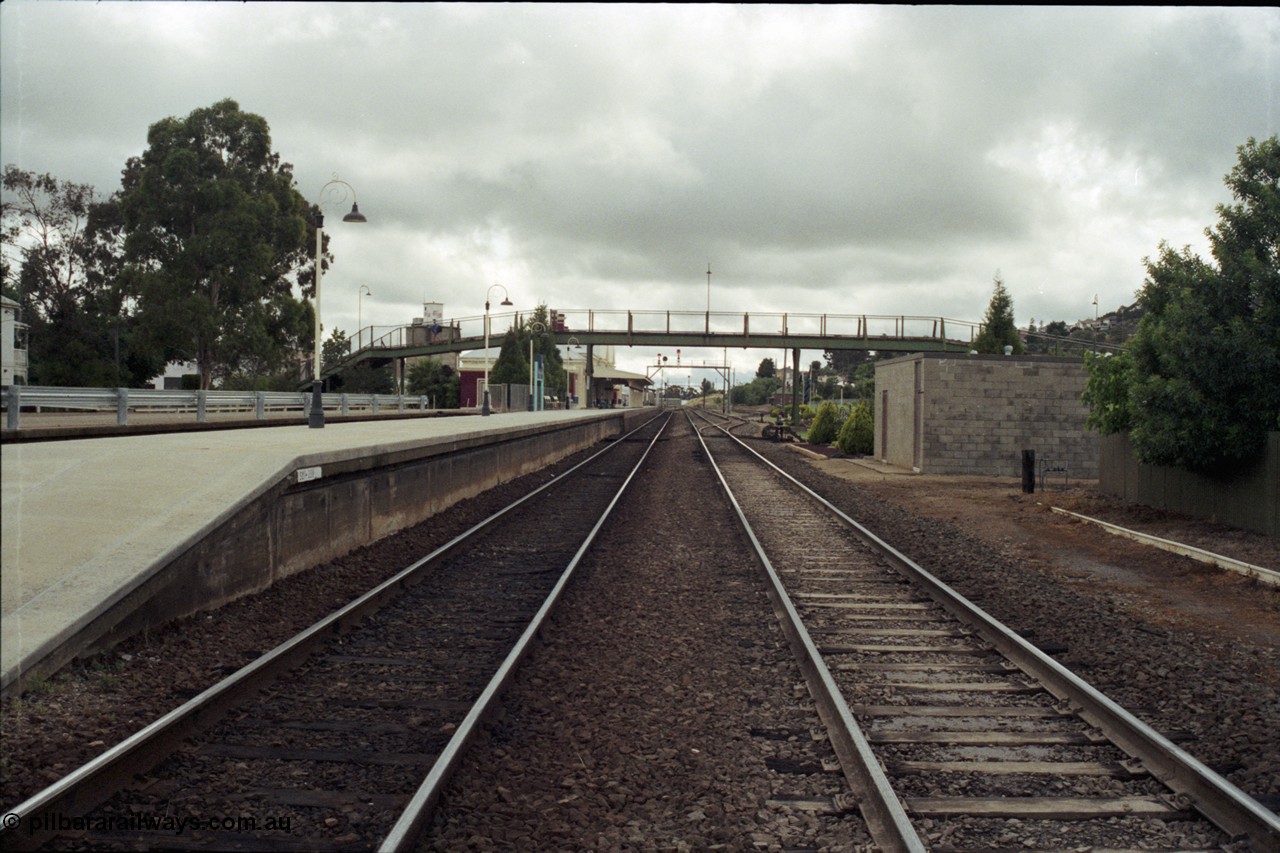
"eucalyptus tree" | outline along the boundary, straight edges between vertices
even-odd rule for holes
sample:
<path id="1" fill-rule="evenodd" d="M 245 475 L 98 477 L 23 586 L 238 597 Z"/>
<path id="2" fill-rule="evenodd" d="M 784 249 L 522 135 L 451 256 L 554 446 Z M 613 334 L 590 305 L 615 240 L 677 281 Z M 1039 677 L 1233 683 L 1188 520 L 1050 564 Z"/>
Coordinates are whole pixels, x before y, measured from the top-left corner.
<path id="1" fill-rule="evenodd" d="M 127 163 L 118 200 L 124 237 L 122 280 L 136 297 L 140 329 L 149 343 L 167 359 L 196 361 L 202 388 L 252 362 L 261 372 L 284 368 L 311 344 L 313 312 L 299 297 L 313 293 L 314 281 L 310 251 L 314 233 L 311 206 L 294 187 L 292 167 L 273 152 L 267 120 L 243 110 L 229 98 L 180 118 L 167 118 L 150 126 L 145 153 Z"/>
<path id="2" fill-rule="evenodd" d="M 117 279 L 120 250 L 120 231 L 114 199 L 105 199 L 90 185 L 59 179 L 49 174 L 36 174 L 11 164 L 4 167 L 0 205 L 0 249 L 4 256 L 4 292 L 20 304 L 24 322 L 30 326 L 28 380 L 34 384 L 95 386 L 136 385 L 159 373 L 164 364 L 134 345 L 132 306 Z"/>

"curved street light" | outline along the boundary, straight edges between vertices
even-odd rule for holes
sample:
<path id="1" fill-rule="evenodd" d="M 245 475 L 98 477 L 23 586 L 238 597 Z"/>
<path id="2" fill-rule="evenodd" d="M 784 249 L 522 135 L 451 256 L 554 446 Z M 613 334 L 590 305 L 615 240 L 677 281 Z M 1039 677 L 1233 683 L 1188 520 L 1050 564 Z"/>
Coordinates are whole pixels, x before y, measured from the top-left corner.
<path id="1" fill-rule="evenodd" d="M 529 340 L 529 347 L 530 351 L 529 362 L 530 369 L 529 398 L 527 410 L 531 412 L 536 410 L 541 411 L 541 405 L 535 406 L 534 398 L 535 394 L 535 369 L 533 353 L 534 335 L 534 328 L 536 327 L 541 330 L 541 334 L 545 339 L 547 332 L 546 326 L 542 323 L 537 321 L 531 321 L 528 325 L 530 339 Z"/>
<path id="2" fill-rule="evenodd" d="M 315 214 L 316 238 L 315 303 L 312 399 L 308 422 L 310 428 L 323 428 L 325 424 L 323 408 L 321 371 L 322 330 L 321 317 L 321 284 L 323 272 L 323 230 L 324 220 L 323 209 L 326 204 L 343 204 L 347 198 L 352 198 L 352 209 L 341 221 L 353 223 L 365 223 L 368 219 L 359 211 L 354 189 L 350 184 L 337 178 L 336 172 L 332 179 L 321 188 Z"/>
<path id="3" fill-rule="evenodd" d="M 489 316 L 491 295 L 494 289 L 501 289 L 504 296 L 503 300 L 500 304 L 504 306 L 512 306 L 513 303 L 509 300 L 509 295 L 505 287 L 499 284 L 494 284 L 488 290 L 486 294 L 484 320 L 484 333 L 485 365 L 483 400 L 481 414 L 487 417 L 490 413 L 490 397 L 489 382 L 490 360 L 489 344 L 490 334 L 490 321 Z"/>
<path id="4" fill-rule="evenodd" d="M 360 349 L 360 334 L 362 327 L 362 297 L 366 295 L 371 296 L 373 295 L 367 285 L 360 285 L 358 293 L 358 311 L 357 336 L 355 350 Z"/>

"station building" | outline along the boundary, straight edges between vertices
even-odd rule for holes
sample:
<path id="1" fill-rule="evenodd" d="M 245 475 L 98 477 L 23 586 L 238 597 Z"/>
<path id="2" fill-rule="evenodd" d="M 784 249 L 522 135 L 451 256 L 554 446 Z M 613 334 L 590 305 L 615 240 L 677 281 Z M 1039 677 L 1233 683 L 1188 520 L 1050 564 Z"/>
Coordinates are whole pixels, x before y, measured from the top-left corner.
<path id="1" fill-rule="evenodd" d="M 589 371 L 586 357 L 587 347 L 579 346 L 558 327 L 558 343 L 567 379 L 568 399 L 544 399 L 542 409 L 631 408 L 654 403 L 651 380 L 645 376 L 620 370 L 616 367 L 614 346 L 592 347 L 592 363 Z M 491 371 L 500 353 L 504 331 L 493 335 L 490 348 L 427 356 L 409 357 L 395 364 L 397 382 L 402 388 L 411 366 L 421 359 L 430 358 L 456 372 L 459 378 L 459 406 L 464 409 L 481 407 L 486 372 Z M 422 345 L 457 340 L 460 330 L 445 318 L 443 302 L 424 302 L 422 317 L 413 317 L 409 326 L 389 327 L 370 326 L 359 331 L 353 343 L 353 351 L 385 336 L 393 336 L 402 343 Z M 531 390 L 529 383 L 491 388 L 491 408 L 496 411 L 526 411 Z"/>
<path id="2" fill-rule="evenodd" d="M 616 367 L 614 346 L 593 347 L 591 374 L 588 378 L 585 347 L 566 347 L 561 344 L 561 355 L 567 376 L 568 397 L 567 407 L 572 409 L 589 408 L 630 408 L 653 404 L 651 380 L 642 375 L 620 370 Z M 499 353 L 498 348 L 490 348 L 487 359 L 484 350 L 472 351 L 462 355 L 458 362 L 460 381 L 460 407 L 479 407 L 483 392 L 486 364 L 491 369 Z M 566 401 L 558 400 L 554 402 L 555 408 L 566 408 Z M 515 401 L 513 407 L 522 408 L 519 401 Z"/>

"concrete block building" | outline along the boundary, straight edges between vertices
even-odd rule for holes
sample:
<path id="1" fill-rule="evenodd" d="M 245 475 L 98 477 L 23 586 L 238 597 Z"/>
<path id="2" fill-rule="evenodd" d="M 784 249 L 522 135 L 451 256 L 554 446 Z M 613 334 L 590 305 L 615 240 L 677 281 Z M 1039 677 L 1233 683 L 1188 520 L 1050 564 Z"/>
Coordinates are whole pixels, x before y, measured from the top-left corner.
<path id="1" fill-rule="evenodd" d="M 873 455 L 884 462 L 930 474 L 984 476 L 1020 476 L 1023 450 L 1035 450 L 1038 470 L 1046 467 L 1063 469 L 1070 479 L 1097 479 L 1099 470 L 1099 436 L 1085 427 L 1088 409 L 1081 401 L 1087 375 L 1080 358 L 923 353 L 880 362 L 876 366 L 876 428 Z"/>

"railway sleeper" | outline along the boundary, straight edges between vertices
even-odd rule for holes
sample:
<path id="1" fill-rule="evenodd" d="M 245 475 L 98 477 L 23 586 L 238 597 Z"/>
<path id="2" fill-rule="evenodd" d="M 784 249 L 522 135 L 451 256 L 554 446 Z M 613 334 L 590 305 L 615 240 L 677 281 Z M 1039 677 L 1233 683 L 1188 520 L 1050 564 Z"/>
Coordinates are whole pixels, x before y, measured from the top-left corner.
<path id="1" fill-rule="evenodd" d="M 858 804 L 852 795 L 840 794 L 830 798 L 801 795 L 783 795 L 779 794 L 770 797 L 765 803 L 766 807 L 794 810 L 830 816 L 837 816 L 847 814 L 854 814 L 858 812 Z"/>
<path id="2" fill-rule="evenodd" d="M 1109 744 L 1108 738 L 1097 732 L 1039 732 L 895 730 L 868 732 L 867 739 L 874 744 L 924 744 L 1020 746 L 1043 745 L 1088 745 L 1095 746 Z"/>
<path id="3" fill-rule="evenodd" d="M 765 761 L 766 766 L 769 770 L 779 773 L 801 775 L 814 775 L 840 773 L 840 765 L 836 762 L 824 759 L 820 761 L 800 761 L 779 757 L 767 757 Z"/>
<path id="4" fill-rule="evenodd" d="M 856 705 L 851 708 L 856 715 L 867 718 L 900 716 L 923 717 L 1014 717 L 1044 719 L 1075 718 L 1074 714 L 1064 710 L 1059 706 L 1010 706 L 892 705 Z"/>
<path id="5" fill-rule="evenodd" d="M 1005 674 L 1019 672 L 1017 668 L 1011 664 L 1002 661 L 990 663 L 924 663 L 916 662 L 900 663 L 873 661 L 854 664 L 848 663 L 837 664 L 832 668 L 838 671 L 873 671 L 896 672 L 942 672 L 949 671 Z"/>
<path id="6" fill-rule="evenodd" d="M 1120 762 L 967 761 L 894 760 L 886 762 L 886 769 L 896 775 L 906 775 L 930 773 L 979 773 L 995 775 L 1033 775 L 1109 777 L 1119 779 L 1132 779 L 1148 775 L 1144 769 L 1137 768 L 1138 772 Z"/>
<path id="7" fill-rule="evenodd" d="M 1023 820 L 1088 820 L 1129 817 L 1170 821 L 1192 820 L 1198 816 L 1186 798 L 1169 796 L 1134 796 L 1114 798 L 1048 797 L 944 797 L 906 798 L 904 804 L 911 814 L 924 818 L 1013 818 Z"/>

